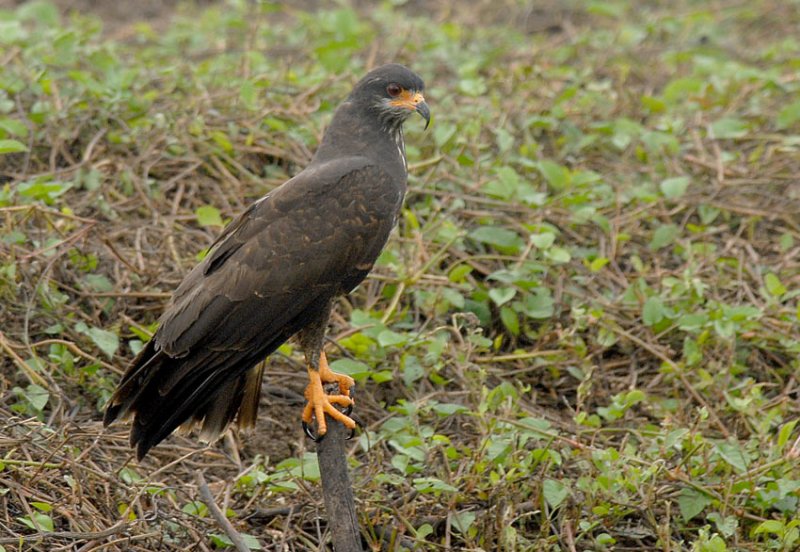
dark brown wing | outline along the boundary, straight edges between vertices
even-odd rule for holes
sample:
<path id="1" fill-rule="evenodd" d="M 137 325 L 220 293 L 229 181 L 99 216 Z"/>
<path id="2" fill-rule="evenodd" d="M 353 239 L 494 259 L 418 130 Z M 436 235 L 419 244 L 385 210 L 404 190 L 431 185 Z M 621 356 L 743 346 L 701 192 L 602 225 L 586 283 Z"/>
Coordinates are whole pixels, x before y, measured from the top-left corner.
<path id="1" fill-rule="evenodd" d="M 248 372 L 259 362 L 316 316 L 336 294 L 349 291 L 365 277 L 386 241 L 399 211 L 405 184 L 363 158 L 354 157 L 312 166 L 252 205 L 226 229 L 207 258 L 193 269 L 177 289 L 153 339 L 128 369 L 106 412 L 106 423 L 133 413 L 132 444 L 137 446 L 140 457 L 180 425 L 192 419 L 203 422 L 203 435 L 213 437 L 234 419 L 245 395 L 257 401 L 258 393 L 248 388 L 261 383 Z M 248 418 L 254 418 L 254 405 L 248 405 Z"/>

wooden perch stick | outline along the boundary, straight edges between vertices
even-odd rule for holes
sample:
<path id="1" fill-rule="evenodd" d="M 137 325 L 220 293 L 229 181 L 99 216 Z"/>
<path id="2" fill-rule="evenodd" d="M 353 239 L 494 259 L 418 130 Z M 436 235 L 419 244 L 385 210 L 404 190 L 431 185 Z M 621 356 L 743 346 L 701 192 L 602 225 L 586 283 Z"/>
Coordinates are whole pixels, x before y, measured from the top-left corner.
<path id="1" fill-rule="evenodd" d="M 317 442 L 317 452 L 324 499 L 332 541 L 335 552 L 363 552 L 360 531 L 355 510 L 354 497 L 349 475 L 345 440 L 351 430 L 326 415 L 327 433 L 323 439 Z M 326 387 L 326 393 L 338 393 L 338 387 L 335 383 L 331 388 Z"/>

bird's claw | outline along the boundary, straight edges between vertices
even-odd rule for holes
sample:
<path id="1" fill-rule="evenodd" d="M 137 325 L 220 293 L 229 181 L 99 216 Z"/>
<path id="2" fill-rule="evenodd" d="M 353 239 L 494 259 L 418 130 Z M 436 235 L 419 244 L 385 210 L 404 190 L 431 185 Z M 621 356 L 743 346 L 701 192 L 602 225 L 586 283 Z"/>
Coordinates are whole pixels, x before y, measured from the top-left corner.
<path id="1" fill-rule="evenodd" d="M 346 375 L 333 372 L 328 365 L 324 351 L 320 354 L 318 370 L 309 364 L 308 368 L 309 382 L 304 394 L 308 402 L 303 411 L 302 417 L 304 433 L 315 442 L 319 442 L 327 432 L 327 425 L 326 416 L 345 425 L 352 432 L 357 424 L 350 416 L 354 402 L 352 396 L 355 384 L 353 379 Z M 340 394 L 327 394 L 323 385 L 328 383 L 337 385 Z M 310 426 L 313 419 L 316 419 L 317 427 L 316 433 L 312 432 Z M 335 406 L 342 407 L 341 411 Z"/>
<path id="2" fill-rule="evenodd" d="M 348 395 L 352 402 L 347 406 L 343 412 L 344 415 L 348 417 L 353 417 L 351 415 L 353 411 L 354 404 L 355 384 L 348 389 Z M 360 424 L 355 418 L 356 424 L 360 426 Z"/>
<path id="3" fill-rule="evenodd" d="M 324 434 L 318 437 L 312 431 L 310 425 L 304 419 L 302 422 L 302 427 L 304 432 L 308 438 L 315 442 L 320 442 L 324 438 Z"/>
<path id="4" fill-rule="evenodd" d="M 310 424 L 303 420 L 301 424 L 304 432 L 309 439 L 316 443 L 318 443 L 322 441 L 327 433 L 320 435 L 315 434 Z M 359 418 L 351 415 L 352 410 L 352 406 L 349 406 L 345 411 L 345 415 L 349 416 L 356 424 L 352 429 L 351 427 L 349 433 L 345 440 L 347 441 L 352 440 L 356 432 L 356 427 L 363 429 L 363 425 Z"/>
<path id="5" fill-rule="evenodd" d="M 364 428 L 363 424 L 359 418 L 353 415 L 350 415 L 350 418 L 355 422 L 356 426 L 350 429 L 349 435 L 344 439 L 348 441 L 352 439 L 355 435 L 357 426 L 360 430 Z"/>

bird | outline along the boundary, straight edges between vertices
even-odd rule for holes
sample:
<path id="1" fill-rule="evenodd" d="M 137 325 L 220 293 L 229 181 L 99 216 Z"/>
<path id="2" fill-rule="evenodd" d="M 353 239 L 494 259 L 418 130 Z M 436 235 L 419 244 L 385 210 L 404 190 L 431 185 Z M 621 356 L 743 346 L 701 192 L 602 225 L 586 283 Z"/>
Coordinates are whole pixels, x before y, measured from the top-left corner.
<path id="1" fill-rule="evenodd" d="M 354 431 L 357 423 L 351 418 L 353 378 L 332 371 L 322 346 L 335 299 L 355 289 L 371 270 L 397 222 L 407 186 L 408 169 L 402 125 L 415 113 L 430 124 L 431 112 L 423 94 L 425 86 L 421 77 L 403 65 L 392 63 L 370 70 L 337 108 L 309 164 L 299 173 L 251 204 L 224 228 L 204 259 L 189 272 L 175 290 L 151 339 L 131 362 L 107 404 L 104 415 L 105 427 L 118 420 L 131 420 L 130 443 L 139 460 L 174 431 L 198 429 L 201 440 L 214 441 L 234 422 L 244 430 L 255 425 L 265 359 L 286 341 L 295 336 L 304 355 L 308 377 L 301 423 L 312 438 L 322 439 L 327 431 L 326 414 Z M 338 383 L 339 394 L 326 394 L 323 384 Z M 316 435 L 307 430 L 316 421 Z"/>

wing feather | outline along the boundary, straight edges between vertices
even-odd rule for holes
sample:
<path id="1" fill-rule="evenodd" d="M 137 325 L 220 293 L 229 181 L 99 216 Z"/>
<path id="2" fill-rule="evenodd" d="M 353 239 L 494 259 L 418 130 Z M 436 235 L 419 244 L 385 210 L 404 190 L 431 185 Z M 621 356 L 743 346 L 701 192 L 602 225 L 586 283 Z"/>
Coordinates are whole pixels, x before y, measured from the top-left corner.
<path id="1" fill-rule="evenodd" d="M 206 259 L 192 270 L 177 289 L 152 341 L 131 365 L 107 410 L 106 423 L 133 412 L 135 420 L 130 439 L 141 456 L 180 425 L 190 420 L 204 421 L 203 434 L 218 434 L 238 413 L 252 421 L 257 397 L 253 367 L 306 324 L 337 294 L 349 291 L 362 280 L 385 244 L 400 208 L 405 185 L 362 157 L 353 157 L 312 166 L 250 206 L 222 232 Z"/>

